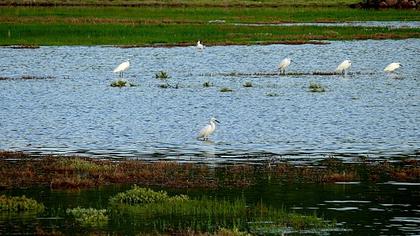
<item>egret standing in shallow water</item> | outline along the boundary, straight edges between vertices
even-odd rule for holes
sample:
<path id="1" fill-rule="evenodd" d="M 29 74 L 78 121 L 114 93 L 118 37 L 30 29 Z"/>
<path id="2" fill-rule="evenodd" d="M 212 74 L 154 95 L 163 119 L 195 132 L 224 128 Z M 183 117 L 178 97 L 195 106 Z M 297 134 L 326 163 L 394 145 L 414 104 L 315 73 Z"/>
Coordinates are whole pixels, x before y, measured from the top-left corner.
<path id="1" fill-rule="evenodd" d="M 291 60 L 290 58 L 287 58 L 283 59 L 280 63 L 278 67 L 279 67 L 279 72 L 282 74 L 286 74 L 286 68 L 291 64 Z"/>
<path id="2" fill-rule="evenodd" d="M 197 41 L 197 43 L 196 48 L 200 50 L 204 49 L 204 45 L 200 43 L 202 42 L 201 41 Z"/>
<path id="3" fill-rule="evenodd" d="M 204 140 L 208 140 L 208 137 L 215 131 L 216 127 L 216 126 L 215 122 L 220 123 L 217 119 L 213 117 L 213 118 L 210 119 L 209 124 L 208 124 L 203 128 L 201 130 L 197 138 L 206 141 Z"/>
<path id="4" fill-rule="evenodd" d="M 338 73 L 342 74 L 347 75 L 347 72 L 348 70 L 351 66 L 351 61 L 349 60 L 345 60 L 336 68 L 335 72 Z"/>
<path id="5" fill-rule="evenodd" d="M 389 64 L 389 65 L 385 67 L 384 72 L 391 73 L 392 73 L 397 69 L 400 67 L 402 67 L 401 63 L 393 63 Z"/>
<path id="6" fill-rule="evenodd" d="M 116 67 L 113 71 L 115 73 L 120 73 L 120 77 L 122 78 L 123 76 L 123 72 L 127 70 L 129 68 L 130 64 L 129 60 L 130 62 L 129 58 L 128 60 L 122 63 Z"/>

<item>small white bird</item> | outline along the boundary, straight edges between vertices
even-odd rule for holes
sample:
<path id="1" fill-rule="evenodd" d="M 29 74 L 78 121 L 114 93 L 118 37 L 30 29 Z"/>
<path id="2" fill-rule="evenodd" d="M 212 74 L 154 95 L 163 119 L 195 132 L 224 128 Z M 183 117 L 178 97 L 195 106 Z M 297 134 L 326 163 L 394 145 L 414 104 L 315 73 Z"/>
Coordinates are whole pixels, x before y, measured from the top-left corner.
<path id="1" fill-rule="evenodd" d="M 201 130 L 197 138 L 206 141 L 204 140 L 208 140 L 208 137 L 213 133 L 216 128 L 216 126 L 215 122 L 220 123 L 216 118 L 212 117 L 207 125 L 203 128 Z"/>
<path id="2" fill-rule="evenodd" d="M 400 67 L 402 67 L 401 63 L 393 63 L 389 64 L 389 65 L 385 67 L 384 72 L 391 73 L 393 72 Z"/>
<path id="3" fill-rule="evenodd" d="M 347 72 L 348 70 L 351 66 L 351 61 L 349 60 L 345 60 L 336 68 L 335 72 L 338 73 L 342 74 L 347 75 Z"/>
<path id="4" fill-rule="evenodd" d="M 123 76 L 123 72 L 127 70 L 129 68 L 130 64 L 129 60 L 130 62 L 129 58 L 128 60 L 122 63 L 116 67 L 113 71 L 115 73 L 120 73 L 120 77 L 122 78 Z"/>
<path id="5" fill-rule="evenodd" d="M 280 63 L 278 67 L 279 67 L 279 69 L 280 73 L 285 74 L 286 74 L 286 68 L 291 64 L 291 60 L 290 58 L 286 58 L 284 59 L 280 62 Z"/>
<path id="6" fill-rule="evenodd" d="M 200 50 L 204 49 L 204 45 L 200 43 L 202 42 L 201 41 L 197 41 L 197 43 L 196 48 Z"/>

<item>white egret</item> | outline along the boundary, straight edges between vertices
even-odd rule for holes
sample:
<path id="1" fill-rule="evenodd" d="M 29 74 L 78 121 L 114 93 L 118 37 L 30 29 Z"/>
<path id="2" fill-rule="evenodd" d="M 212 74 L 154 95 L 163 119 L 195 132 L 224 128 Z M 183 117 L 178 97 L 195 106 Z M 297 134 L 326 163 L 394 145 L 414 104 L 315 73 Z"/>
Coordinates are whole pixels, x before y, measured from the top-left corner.
<path id="1" fill-rule="evenodd" d="M 392 73 L 393 72 L 400 67 L 402 67 L 401 63 L 393 63 L 389 64 L 389 65 L 385 67 L 384 72 Z"/>
<path id="2" fill-rule="evenodd" d="M 215 122 L 220 123 L 216 118 L 212 117 L 207 125 L 203 128 L 201 130 L 197 138 L 203 140 L 208 140 L 208 137 L 215 131 L 216 127 L 216 126 Z"/>
<path id="3" fill-rule="evenodd" d="M 279 67 L 280 73 L 285 74 L 286 74 L 286 68 L 291 64 L 291 60 L 290 58 L 287 58 L 283 59 L 280 63 L 278 67 Z"/>
<path id="4" fill-rule="evenodd" d="M 130 62 L 129 58 L 128 60 L 122 63 L 116 67 L 113 71 L 115 73 L 120 73 L 120 77 L 122 78 L 123 76 L 123 72 L 127 70 L 129 68 L 130 64 L 129 60 Z"/>
<path id="5" fill-rule="evenodd" d="M 202 41 L 197 41 L 197 43 L 196 48 L 200 50 L 204 49 L 204 45 L 200 42 Z"/>
<path id="6" fill-rule="evenodd" d="M 336 68 L 335 72 L 338 73 L 342 74 L 347 75 L 347 72 L 348 70 L 351 66 L 351 61 L 349 60 L 345 60 Z"/>

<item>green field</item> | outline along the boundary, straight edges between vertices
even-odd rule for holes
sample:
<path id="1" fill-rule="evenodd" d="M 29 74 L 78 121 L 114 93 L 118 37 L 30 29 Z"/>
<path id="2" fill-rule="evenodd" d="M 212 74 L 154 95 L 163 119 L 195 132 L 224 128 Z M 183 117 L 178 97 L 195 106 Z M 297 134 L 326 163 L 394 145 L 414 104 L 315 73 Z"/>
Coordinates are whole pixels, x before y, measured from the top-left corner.
<path id="1" fill-rule="evenodd" d="M 207 45 L 275 43 L 304 43 L 310 40 L 387 39 L 420 38 L 420 29 L 400 29 L 349 27 L 291 26 L 292 27 L 266 25 L 262 26 L 236 25 L 249 23 L 268 24 L 290 22 L 336 22 L 359 21 L 420 21 L 420 15 L 417 10 L 388 10 L 384 11 L 352 9 L 345 6 L 339 7 L 332 4 L 334 1 L 323 2 L 324 6 L 315 5 L 312 0 L 301 0 L 293 3 L 304 5 L 299 7 L 289 5 L 277 7 L 271 5 L 274 1 L 263 1 L 259 7 L 248 7 L 254 1 L 225 1 L 226 5 L 242 4 L 246 7 L 226 7 L 214 6 L 218 1 L 200 0 L 194 0 L 190 2 L 176 1 L 163 2 L 166 4 L 188 4 L 183 6 L 170 7 L 166 5 L 152 5 L 153 2 L 142 1 L 141 3 L 150 5 L 141 7 L 89 6 L 26 7 L 21 6 L 17 7 L 4 6 L 0 7 L 0 45 L 28 44 L 34 45 L 127 45 L 148 46 L 156 44 L 161 45 L 189 45 L 200 39 Z M 118 4 L 123 1 L 103 1 L 109 3 Z M 93 0 L 83 3 L 99 3 Z M 355 1 L 344 1 L 350 3 Z M 72 1 L 76 3 L 82 1 Z"/>

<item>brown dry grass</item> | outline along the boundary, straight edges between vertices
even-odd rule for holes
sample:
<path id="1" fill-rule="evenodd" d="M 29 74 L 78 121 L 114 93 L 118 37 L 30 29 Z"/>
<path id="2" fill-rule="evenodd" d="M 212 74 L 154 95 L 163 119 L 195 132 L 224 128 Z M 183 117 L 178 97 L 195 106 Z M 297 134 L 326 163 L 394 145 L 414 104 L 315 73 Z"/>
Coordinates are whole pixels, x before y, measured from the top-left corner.
<path id="1" fill-rule="evenodd" d="M 85 188 L 114 184 L 136 184 L 144 186 L 161 186 L 177 188 L 213 188 L 226 187 L 241 188 L 256 184 L 262 179 L 273 178 L 285 182 L 318 183 L 328 183 L 348 181 L 381 182 L 393 180 L 398 181 L 405 181 L 420 182 L 420 169 L 418 160 L 412 160 L 394 163 L 386 162 L 366 162 L 350 164 L 345 164 L 334 158 L 327 159 L 317 166 L 297 166 L 286 163 L 277 163 L 270 165 L 231 165 L 212 168 L 206 165 L 198 164 L 182 164 L 174 162 L 147 162 L 136 160 L 123 160 L 119 161 L 103 160 L 98 160 L 91 158 L 56 156 L 49 156 L 39 157 L 19 152 L 0 152 L 0 188 L 11 188 L 35 186 L 48 186 L 52 188 L 66 189 Z"/>

